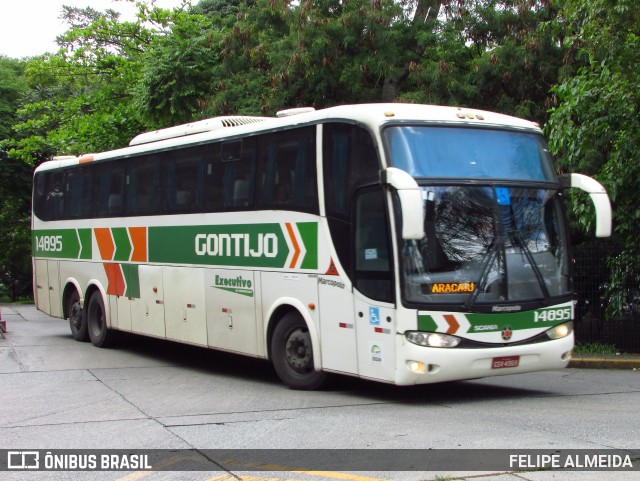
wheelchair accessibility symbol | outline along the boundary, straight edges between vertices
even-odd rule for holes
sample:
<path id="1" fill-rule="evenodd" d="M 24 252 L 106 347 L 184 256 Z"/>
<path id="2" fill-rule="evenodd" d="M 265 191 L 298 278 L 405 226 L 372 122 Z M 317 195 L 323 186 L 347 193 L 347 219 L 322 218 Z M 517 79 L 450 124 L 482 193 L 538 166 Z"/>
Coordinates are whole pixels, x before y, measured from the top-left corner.
<path id="1" fill-rule="evenodd" d="M 369 319 L 370 325 L 380 326 L 380 315 L 379 308 L 377 307 L 369 307 Z"/>

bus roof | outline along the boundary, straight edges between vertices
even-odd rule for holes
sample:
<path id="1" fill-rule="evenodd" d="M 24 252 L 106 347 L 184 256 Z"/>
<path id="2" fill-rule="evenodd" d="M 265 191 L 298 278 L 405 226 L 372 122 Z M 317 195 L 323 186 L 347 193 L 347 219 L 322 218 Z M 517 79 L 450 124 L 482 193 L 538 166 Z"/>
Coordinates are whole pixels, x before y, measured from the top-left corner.
<path id="1" fill-rule="evenodd" d="M 541 129 L 536 123 L 519 118 L 496 113 L 468 108 L 425 105 L 421 104 L 380 103 L 372 104 L 343 105 L 319 110 L 309 108 L 291 109 L 276 117 L 228 116 L 208 119 L 141 134 L 133 138 L 128 147 L 79 157 L 67 157 L 43 163 L 37 170 L 46 170 L 59 168 L 87 161 L 97 161 L 125 157 L 141 153 L 169 149 L 173 147 L 202 143 L 213 140 L 231 139 L 267 131 L 281 130 L 287 127 L 302 126 L 331 120 L 356 122 L 366 125 L 374 131 L 386 124 L 398 123 L 424 122 L 451 125 L 480 126 L 515 129 L 541 133 Z"/>

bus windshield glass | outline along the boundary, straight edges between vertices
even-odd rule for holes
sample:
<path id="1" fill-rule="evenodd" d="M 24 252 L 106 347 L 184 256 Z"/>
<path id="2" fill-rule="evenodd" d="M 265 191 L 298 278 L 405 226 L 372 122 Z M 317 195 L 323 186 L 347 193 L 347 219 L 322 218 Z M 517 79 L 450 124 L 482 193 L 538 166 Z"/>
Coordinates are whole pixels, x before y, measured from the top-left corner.
<path id="1" fill-rule="evenodd" d="M 550 156 L 542 136 L 538 134 L 505 130 L 495 130 L 472 128 L 426 126 L 408 126 L 389 127 L 384 131 L 390 154 L 391 166 L 399 168 L 417 178 L 439 178 L 478 179 L 495 178 L 536 182 L 555 181 Z"/>
<path id="2" fill-rule="evenodd" d="M 402 252 L 404 299 L 410 303 L 456 305 L 468 311 L 483 305 L 516 302 L 548 302 L 570 295 L 567 237 L 564 228 L 562 204 L 555 186 L 557 182 L 543 136 L 538 134 L 518 131 L 471 128 L 403 125 L 385 128 L 384 134 L 392 166 L 402 169 L 416 178 L 421 186 L 425 221 L 425 237 L 418 241 L 405 241 Z"/>
<path id="3" fill-rule="evenodd" d="M 425 212 L 425 237 L 418 241 L 405 241 L 403 247 L 404 299 L 410 302 L 419 303 L 456 304 L 470 311 L 482 304 L 546 301 L 570 295 L 567 237 L 563 227 L 561 206 L 558 191 L 540 188 L 526 188 L 467 185 L 421 186 Z"/>

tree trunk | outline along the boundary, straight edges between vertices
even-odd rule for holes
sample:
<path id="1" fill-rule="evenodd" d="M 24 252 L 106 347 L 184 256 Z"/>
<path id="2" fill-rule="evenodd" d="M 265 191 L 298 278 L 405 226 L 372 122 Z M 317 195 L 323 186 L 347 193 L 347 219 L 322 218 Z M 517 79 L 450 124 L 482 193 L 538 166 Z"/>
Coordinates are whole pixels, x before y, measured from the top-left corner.
<path id="1" fill-rule="evenodd" d="M 383 102 L 394 102 L 398 96 L 402 85 L 409 75 L 409 70 L 408 66 L 404 66 L 400 71 L 388 75 L 385 79 L 383 84 L 382 99 Z M 423 24 L 430 20 L 433 20 L 437 18 L 440 8 L 444 0 L 420 0 L 418 4 L 412 21 L 414 25 Z"/>
<path id="2" fill-rule="evenodd" d="M 382 95 L 382 102 L 394 102 L 399 94 L 400 88 L 402 84 L 407 78 L 409 73 L 409 69 L 404 69 L 404 71 L 399 74 L 395 74 L 387 76 L 384 81 Z"/>

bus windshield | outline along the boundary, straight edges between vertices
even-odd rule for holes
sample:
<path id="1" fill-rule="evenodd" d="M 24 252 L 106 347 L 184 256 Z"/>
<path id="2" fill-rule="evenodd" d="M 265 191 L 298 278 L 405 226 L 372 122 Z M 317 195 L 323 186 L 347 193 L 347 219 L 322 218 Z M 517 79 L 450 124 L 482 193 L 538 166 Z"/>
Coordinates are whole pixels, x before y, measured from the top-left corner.
<path id="1" fill-rule="evenodd" d="M 538 301 L 548 302 L 553 298 L 570 295 L 567 237 L 563 227 L 561 205 L 557 190 L 538 188 L 525 188 L 466 185 L 421 186 L 425 212 L 425 237 L 420 240 L 405 241 L 403 247 L 404 299 L 410 302 L 421 303 L 455 304 L 471 311 L 480 304 Z"/>
<path id="2" fill-rule="evenodd" d="M 505 130 L 494 130 L 474 128 L 427 126 L 409 126 L 389 127 L 384 131 L 390 154 L 391 166 L 399 168 L 417 178 L 443 178 L 476 179 L 496 178 L 514 180 L 543 182 L 555 180 L 551 159 L 542 136 L 538 134 Z"/>
<path id="3" fill-rule="evenodd" d="M 547 302 L 572 295 L 570 290 L 567 237 L 564 228 L 562 205 L 550 156 L 542 136 L 532 132 L 478 128 L 403 125 L 388 127 L 384 132 L 391 165 L 407 172 L 416 178 L 421 187 L 425 219 L 423 240 L 405 240 L 402 253 L 404 298 L 407 302 L 422 304 L 457 305 L 465 311 L 502 303 Z"/>

